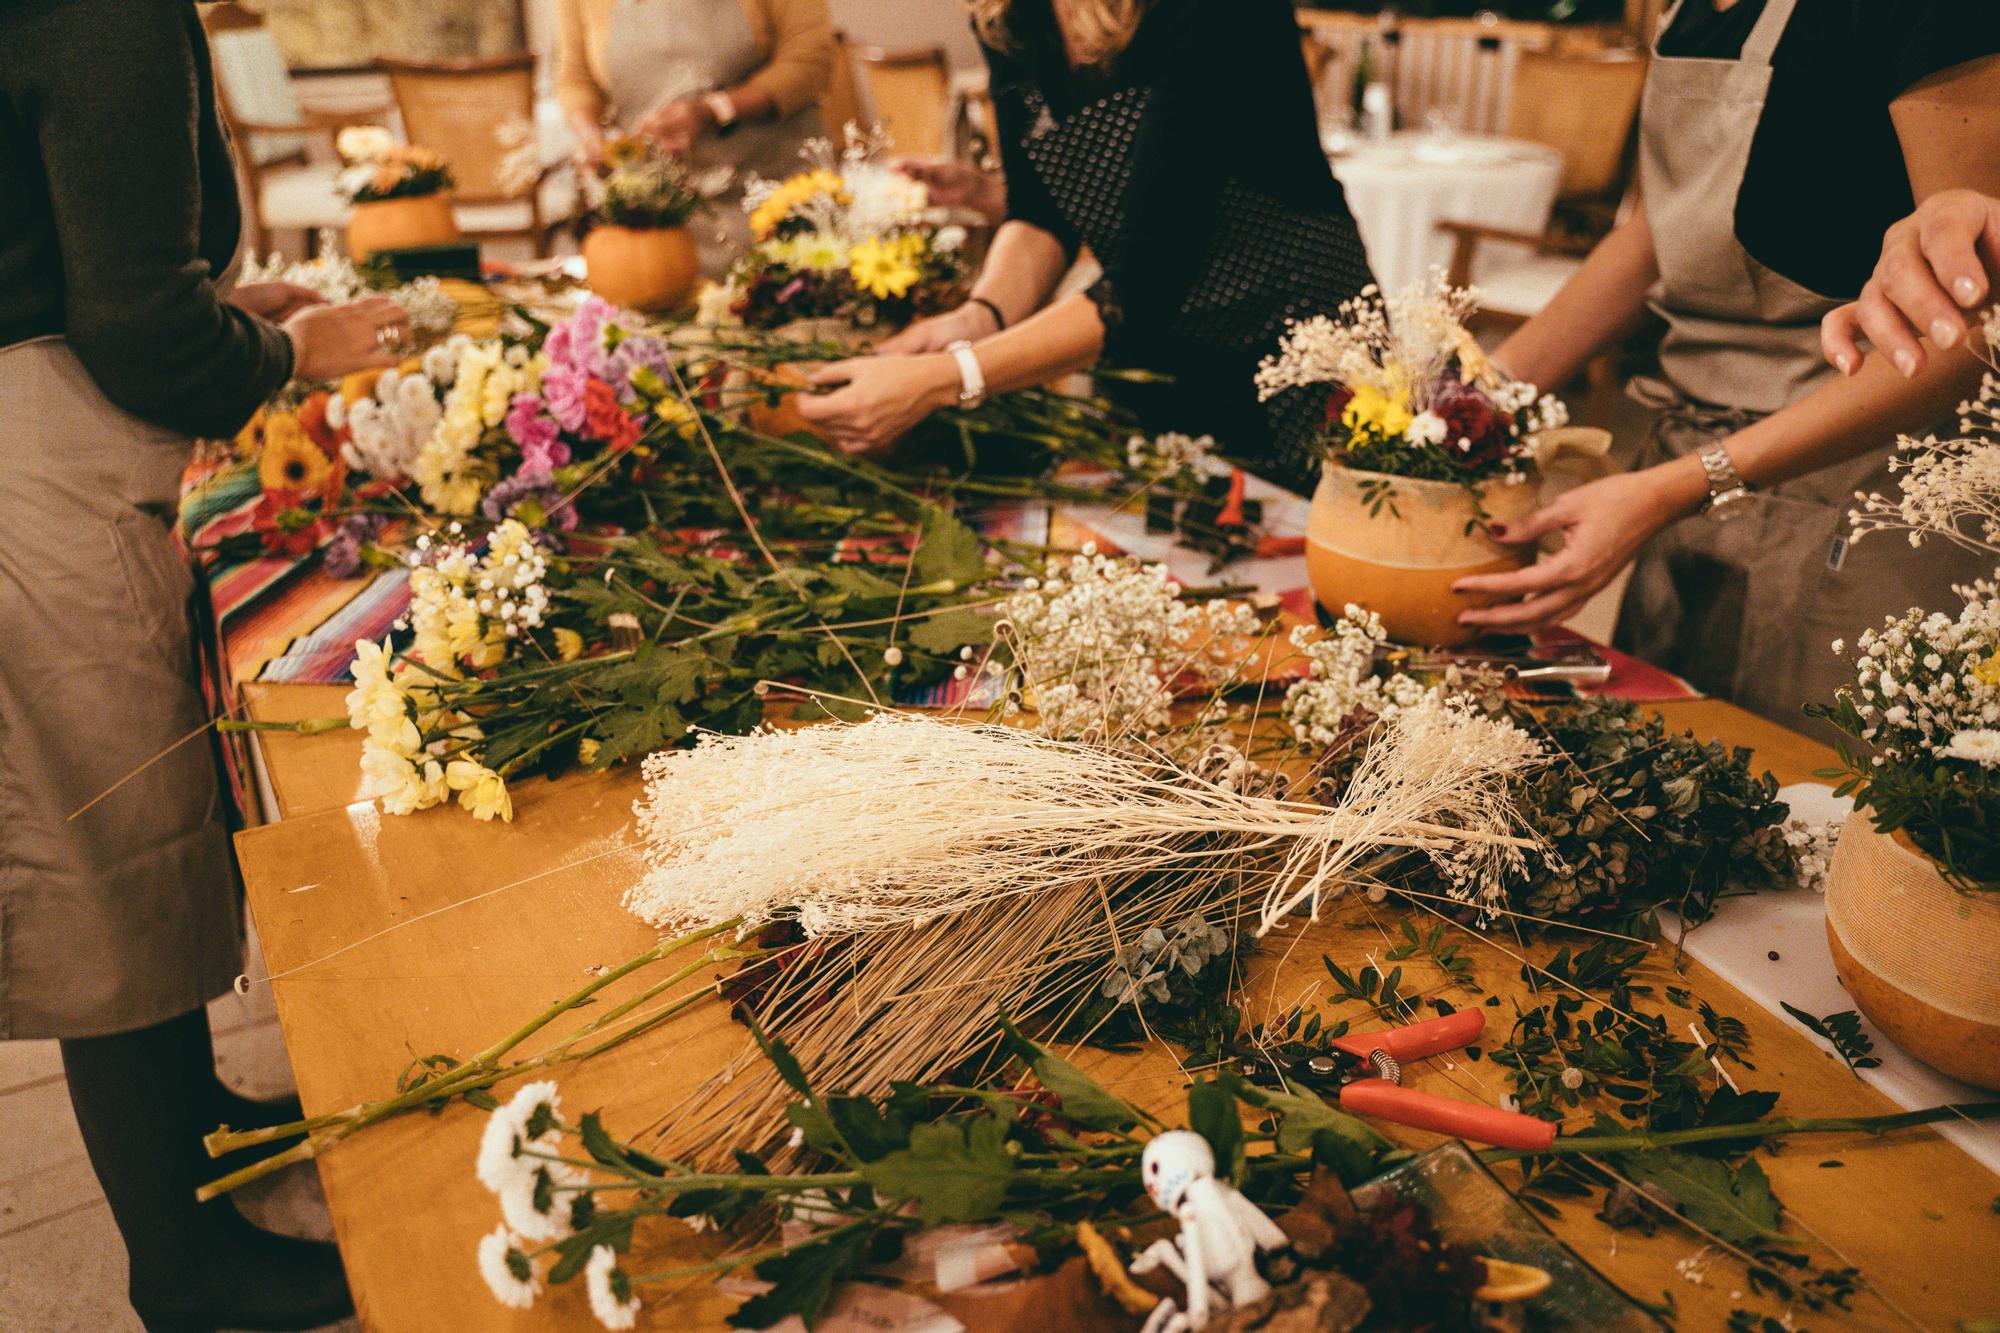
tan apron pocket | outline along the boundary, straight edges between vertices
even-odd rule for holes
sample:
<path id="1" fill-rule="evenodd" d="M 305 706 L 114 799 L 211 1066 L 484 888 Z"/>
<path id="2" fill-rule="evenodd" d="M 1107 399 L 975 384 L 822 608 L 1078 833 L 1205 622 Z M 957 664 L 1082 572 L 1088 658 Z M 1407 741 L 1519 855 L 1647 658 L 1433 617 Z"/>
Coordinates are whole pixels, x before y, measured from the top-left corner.
<path id="1" fill-rule="evenodd" d="M 110 523 L 110 535 L 137 631 L 180 673 L 185 669 L 190 651 L 187 606 L 193 591 L 193 575 L 182 552 L 161 520 L 140 510 L 128 509 L 118 514 Z"/>

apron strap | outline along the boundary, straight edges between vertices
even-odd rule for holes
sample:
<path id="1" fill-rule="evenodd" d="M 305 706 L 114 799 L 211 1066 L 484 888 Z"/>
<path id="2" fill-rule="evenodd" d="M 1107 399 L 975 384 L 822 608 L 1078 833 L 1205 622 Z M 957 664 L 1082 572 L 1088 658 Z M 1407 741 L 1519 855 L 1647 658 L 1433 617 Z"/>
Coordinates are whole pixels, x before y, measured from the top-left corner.
<path id="1" fill-rule="evenodd" d="M 1796 0 L 1767 0 L 1766 7 L 1745 42 L 1739 57 L 1739 64 L 1746 66 L 1768 67 L 1794 11 Z"/>

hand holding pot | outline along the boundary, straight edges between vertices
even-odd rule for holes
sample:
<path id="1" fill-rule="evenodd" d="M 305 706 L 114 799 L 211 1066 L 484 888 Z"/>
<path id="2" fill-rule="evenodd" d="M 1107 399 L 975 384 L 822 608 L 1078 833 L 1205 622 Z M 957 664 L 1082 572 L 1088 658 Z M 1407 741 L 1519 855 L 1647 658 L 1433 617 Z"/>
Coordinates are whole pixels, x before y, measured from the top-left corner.
<path id="1" fill-rule="evenodd" d="M 844 452 L 872 455 L 882 453 L 929 414 L 956 401 L 959 384 L 958 369 L 949 355 L 875 355 L 829 364 L 813 374 L 809 383 L 830 392 L 798 395 L 798 414 L 821 430 Z"/>

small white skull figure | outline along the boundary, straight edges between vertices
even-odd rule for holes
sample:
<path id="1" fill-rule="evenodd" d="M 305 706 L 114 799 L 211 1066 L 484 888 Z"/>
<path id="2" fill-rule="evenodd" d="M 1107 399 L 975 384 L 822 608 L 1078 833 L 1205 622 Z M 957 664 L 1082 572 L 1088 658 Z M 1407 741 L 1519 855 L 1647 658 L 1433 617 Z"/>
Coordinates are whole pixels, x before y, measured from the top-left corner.
<path id="1" fill-rule="evenodd" d="M 1212 1286 L 1219 1289 L 1227 1305 L 1241 1305 L 1259 1300 L 1270 1291 L 1254 1265 L 1257 1251 L 1281 1248 L 1290 1242 L 1284 1232 L 1228 1183 L 1216 1179 L 1214 1155 L 1205 1138 L 1190 1131 L 1167 1131 L 1155 1137 L 1142 1152 L 1141 1177 L 1150 1198 L 1181 1224 L 1178 1240 L 1157 1240 L 1135 1259 L 1130 1270 L 1137 1275 L 1164 1266 L 1186 1285 L 1186 1312 L 1177 1311 L 1171 1298 L 1163 1298 L 1146 1322 L 1142 1333 L 1182 1333 L 1207 1327 Z"/>

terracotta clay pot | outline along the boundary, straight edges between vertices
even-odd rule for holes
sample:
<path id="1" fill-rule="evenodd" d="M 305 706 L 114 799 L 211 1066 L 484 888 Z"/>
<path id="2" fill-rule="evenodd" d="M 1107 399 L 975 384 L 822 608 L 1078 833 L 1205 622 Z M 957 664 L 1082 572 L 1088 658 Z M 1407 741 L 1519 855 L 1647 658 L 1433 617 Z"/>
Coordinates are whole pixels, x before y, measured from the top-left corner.
<path id="1" fill-rule="evenodd" d="M 448 196 L 440 193 L 355 203 L 346 231 L 348 251 L 355 261 L 364 261 L 376 252 L 450 244 L 461 238 Z"/>
<path id="2" fill-rule="evenodd" d="M 1942 877 L 1933 861 L 1902 836 L 1878 833 L 1868 813 L 1856 810 L 1844 824 L 1830 868 L 1826 893 L 1826 928 L 1837 973 L 1861 1013 L 1908 1054 L 1948 1076 L 1982 1088 L 2000 1090 L 2000 893 L 1959 892 Z"/>
<path id="3" fill-rule="evenodd" d="M 830 444 L 831 440 L 797 411 L 797 393 L 783 393 L 772 403 L 760 398 L 750 401 L 745 410 L 745 419 L 750 428 L 763 434 L 780 437 L 803 432 Z M 774 331 L 775 336 L 795 342 L 838 343 L 859 356 L 867 350 L 868 340 L 852 325 L 840 319 L 797 320 Z M 808 376 L 820 363 L 778 364 L 756 373 L 755 378 L 768 385 L 804 387 L 808 382 Z"/>
<path id="4" fill-rule="evenodd" d="M 590 289 L 620 307 L 650 311 L 670 310 L 684 304 L 693 292 L 700 276 L 698 249 L 691 233 L 685 227 L 634 228 L 602 223 L 590 229 L 581 246 Z"/>
<path id="5" fill-rule="evenodd" d="M 1460 611 L 1492 602 L 1451 592 L 1451 585 L 1463 576 L 1519 569 L 1532 556 L 1532 548 L 1503 547 L 1485 535 L 1486 520 L 1516 521 L 1536 507 L 1538 486 L 1531 478 L 1512 483 L 1497 481 L 1484 486 L 1479 503 L 1465 487 L 1345 468 L 1328 461 L 1312 500 L 1306 542 L 1309 579 L 1319 603 L 1336 616 L 1352 603 L 1377 614 L 1392 640 L 1412 645 L 1450 646 L 1469 641 L 1477 632 L 1455 623 Z"/>

